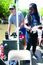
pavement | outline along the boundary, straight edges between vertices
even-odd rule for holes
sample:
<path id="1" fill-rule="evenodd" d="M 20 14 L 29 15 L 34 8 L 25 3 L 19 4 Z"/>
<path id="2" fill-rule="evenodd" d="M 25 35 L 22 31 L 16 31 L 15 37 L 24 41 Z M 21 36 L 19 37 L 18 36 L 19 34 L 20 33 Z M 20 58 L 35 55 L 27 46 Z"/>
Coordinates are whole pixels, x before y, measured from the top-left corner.
<path id="1" fill-rule="evenodd" d="M 43 65 L 43 49 L 41 48 L 37 50 L 36 51 L 36 56 L 38 53 L 38 60 L 32 57 L 32 65 Z"/>

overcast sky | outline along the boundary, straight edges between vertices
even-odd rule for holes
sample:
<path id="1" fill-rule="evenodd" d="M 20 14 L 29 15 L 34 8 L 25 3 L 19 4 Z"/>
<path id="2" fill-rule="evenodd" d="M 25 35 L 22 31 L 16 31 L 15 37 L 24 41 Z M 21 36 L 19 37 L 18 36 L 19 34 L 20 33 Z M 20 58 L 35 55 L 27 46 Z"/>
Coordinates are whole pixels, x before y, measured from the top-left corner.
<path id="1" fill-rule="evenodd" d="M 18 0 L 19 2 L 19 8 L 22 9 L 26 8 L 27 9 L 28 8 L 30 3 L 36 3 L 39 10 L 41 6 L 42 8 L 43 6 L 43 0 Z"/>

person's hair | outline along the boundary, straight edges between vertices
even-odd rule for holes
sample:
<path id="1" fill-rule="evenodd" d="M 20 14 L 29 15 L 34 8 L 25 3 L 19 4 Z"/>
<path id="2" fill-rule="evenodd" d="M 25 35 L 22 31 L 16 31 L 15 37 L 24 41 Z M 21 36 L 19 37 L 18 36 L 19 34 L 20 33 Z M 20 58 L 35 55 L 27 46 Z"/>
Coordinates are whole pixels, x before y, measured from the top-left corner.
<path id="1" fill-rule="evenodd" d="M 37 5 L 35 3 L 31 3 L 29 8 L 33 8 L 35 12 L 34 13 L 35 16 L 37 21 L 40 22 L 40 19 L 39 14 L 37 9 Z M 28 21 L 30 19 L 30 15 L 31 13 L 29 11 L 28 16 Z"/>
<path id="2" fill-rule="evenodd" d="M 35 12 L 33 13 L 38 13 L 37 6 L 35 3 L 31 3 L 30 6 L 30 7 L 34 9 Z"/>

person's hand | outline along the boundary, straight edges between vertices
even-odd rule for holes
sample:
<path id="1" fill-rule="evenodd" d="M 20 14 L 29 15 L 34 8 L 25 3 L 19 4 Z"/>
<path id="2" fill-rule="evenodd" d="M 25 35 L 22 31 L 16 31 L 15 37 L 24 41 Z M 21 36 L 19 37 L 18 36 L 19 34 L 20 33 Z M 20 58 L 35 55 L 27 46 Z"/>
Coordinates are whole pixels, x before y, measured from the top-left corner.
<path id="1" fill-rule="evenodd" d="M 35 25 L 33 28 L 32 26 L 32 31 L 37 31 L 38 29 L 37 25 L 36 27 Z"/>
<path id="2" fill-rule="evenodd" d="M 27 26 L 26 29 L 27 31 L 31 31 L 31 26 Z"/>
<path id="3" fill-rule="evenodd" d="M 30 31 L 31 34 L 32 32 L 32 28 L 28 31 Z"/>

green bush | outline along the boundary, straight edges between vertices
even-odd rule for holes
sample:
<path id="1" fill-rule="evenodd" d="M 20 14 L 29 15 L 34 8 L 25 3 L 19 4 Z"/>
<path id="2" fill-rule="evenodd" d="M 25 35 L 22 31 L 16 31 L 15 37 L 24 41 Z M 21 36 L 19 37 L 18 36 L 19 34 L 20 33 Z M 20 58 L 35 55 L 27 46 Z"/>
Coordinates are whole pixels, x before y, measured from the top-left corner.
<path id="1" fill-rule="evenodd" d="M 1 20 L 0 18 L 0 22 L 1 24 Z"/>
<path id="2" fill-rule="evenodd" d="M 1 17 L 6 18 L 9 14 L 9 5 L 14 2 L 11 0 L 0 0 L 0 18 L 3 18 Z"/>
<path id="3" fill-rule="evenodd" d="M 41 7 L 39 12 L 42 17 L 43 15 L 43 7 L 42 9 Z"/>
<path id="4" fill-rule="evenodd" d="M 27 14 L 28 10 L 24 9 L 23 11 L 22 9 L 22 12 L 24 16 L 24 18 Z"/>

